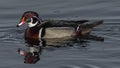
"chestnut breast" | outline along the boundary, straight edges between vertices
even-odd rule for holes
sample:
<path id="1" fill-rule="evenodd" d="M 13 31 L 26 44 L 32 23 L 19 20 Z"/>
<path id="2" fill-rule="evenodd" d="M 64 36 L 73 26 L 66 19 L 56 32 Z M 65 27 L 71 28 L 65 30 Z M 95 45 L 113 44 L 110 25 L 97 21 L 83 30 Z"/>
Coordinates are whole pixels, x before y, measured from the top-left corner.
<path id="1" fill-rule="evenodd" d="M 25 34 L 25 40 L 39 40 L 39 29 L 33 29 L 27 28 Z"/>

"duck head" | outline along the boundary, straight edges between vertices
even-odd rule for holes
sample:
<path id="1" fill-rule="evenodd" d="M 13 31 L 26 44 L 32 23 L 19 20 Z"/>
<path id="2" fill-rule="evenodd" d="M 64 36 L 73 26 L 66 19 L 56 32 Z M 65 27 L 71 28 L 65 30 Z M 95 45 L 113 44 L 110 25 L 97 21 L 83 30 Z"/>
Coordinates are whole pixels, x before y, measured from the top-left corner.
<path id="1" fill-rule="evenodd" d="M 28 25 L 28 27 L 33 27 L 39 24 L 41 24 L 41 20 L 42 21 L 37 13 L 33 11 L 27 11 L 26 13 L 25 11 L 21 18 L 20 23 L 16 26 L 19 27 L 25 24 L 26 22 Z"/>

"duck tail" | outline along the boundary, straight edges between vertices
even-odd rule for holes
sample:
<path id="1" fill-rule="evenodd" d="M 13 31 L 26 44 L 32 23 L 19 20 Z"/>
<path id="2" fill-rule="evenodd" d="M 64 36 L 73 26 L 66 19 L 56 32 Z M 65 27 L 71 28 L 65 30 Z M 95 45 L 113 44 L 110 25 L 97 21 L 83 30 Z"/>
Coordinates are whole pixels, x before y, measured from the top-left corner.
<path id="1" fill-rule="evenodd" d="M 82 28 L 93 28 L 101 24 L 103 24 L 103 20 L 98 20 L 100 21 L 96 21 L 89 23 L 91 22 L 86 23 L 81 25 Z"/>
<path id="2" fill-rule="evenodd" d="M 103 20 L 99 20 L 101 21 L 98 21 L 91 23 L 91 26 L 94 27 L 99 26 L 97 25 L 103 24 Z"/>

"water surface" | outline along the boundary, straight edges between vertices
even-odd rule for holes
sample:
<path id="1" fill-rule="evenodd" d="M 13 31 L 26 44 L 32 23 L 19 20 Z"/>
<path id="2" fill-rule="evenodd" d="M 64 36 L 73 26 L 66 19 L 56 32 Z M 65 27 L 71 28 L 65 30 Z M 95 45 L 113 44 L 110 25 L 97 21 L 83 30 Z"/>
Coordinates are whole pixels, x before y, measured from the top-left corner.
<path id="1" fill-rule="evenodd" d="M 29 0 L 1 0 L 0 3 L 0 11 L 1 9 L 0 16 L 0 42 L 0 68 L 23 68 L 21 67 L 30 68 L 56 68 L 118 68 L 120 67 L 119 63 L 120 63 L 120 37 L 120 14 L 119 16 L 120 8 L 120 1 L 118 0 L 88 0 L 90 1 L 84 0 L 48 0 L 50 1 L 36 0 L 33 1 Z M 24 39 L 23 37 L 26 26 L 19 28 L 16 27 L 16 24 L 18 24 L 21 16 L 23 12 L 27 11 L 29 10 L 38 12 L 43 19 L 55 19 L 74 20 L 88 19 L 91 20 L 104 20 L 104 24 L 100 26 L 95 28 L 92 32 L 92 34 L 93 34 L 105 37 L 105 41 L 104 42 L 100 42 L 94 41 L 89 40 L 89 42 L 82 45 L 87 45 L 87 47 L 82 47 L 78 45 L 80 44 L 75 44 L 71 47 L 53 48 L 44 49 L 42 54 L 41 56 L 41 60 L 37 63 L 33 65 L 23 63 L 23 57 L 17 54 L 17 49 L 20 48 L 25 48 L 26 43 L 25 45 Z"/>

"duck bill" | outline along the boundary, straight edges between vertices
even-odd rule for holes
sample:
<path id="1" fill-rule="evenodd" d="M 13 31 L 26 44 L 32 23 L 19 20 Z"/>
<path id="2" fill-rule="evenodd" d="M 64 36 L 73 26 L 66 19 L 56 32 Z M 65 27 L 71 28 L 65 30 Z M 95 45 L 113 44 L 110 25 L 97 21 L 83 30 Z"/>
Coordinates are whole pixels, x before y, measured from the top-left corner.
<path id="1" fill-rule="evenodd" d="M 17 26 L 18 27 L 23 26 L 21 25 L 25 24 L 25 18 L 23 17 L 21 21 Z"/>

